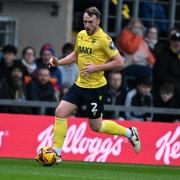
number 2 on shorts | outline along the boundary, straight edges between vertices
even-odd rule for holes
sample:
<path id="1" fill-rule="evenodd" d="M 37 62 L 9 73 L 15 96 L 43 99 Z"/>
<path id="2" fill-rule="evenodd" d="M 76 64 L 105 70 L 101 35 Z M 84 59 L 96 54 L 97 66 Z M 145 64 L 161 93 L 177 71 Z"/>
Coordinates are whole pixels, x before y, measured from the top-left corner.
<path id="1" fill-rule="evenodd" d="M 93 106 L 91 110 L 91 112 L 97 112 L 97 103 L 93 102 L 90 104 Z"/>

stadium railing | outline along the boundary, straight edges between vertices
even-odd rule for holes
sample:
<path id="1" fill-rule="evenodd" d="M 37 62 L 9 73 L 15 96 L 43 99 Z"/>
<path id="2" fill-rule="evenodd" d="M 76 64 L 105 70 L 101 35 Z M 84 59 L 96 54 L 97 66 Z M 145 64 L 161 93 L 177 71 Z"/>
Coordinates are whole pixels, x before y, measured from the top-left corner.
<path id="1" fill-rule="evenodd" d="M 176 108 L 169 108 L 145 107 L 139 107 L 137 106 L 129 107 L 117 105 L 105 105 L 105 110 L 110 111 L 111 111 L 115 112 L 115 116 L 118 117 L 119 112 L 125 111 L 128 112 L 136 111 L 141 112 L 152 113 L 167 114 L 171 114 L 180 115 L 180 109 Z M 28 100 L 24 101 L 14 100 L 4 99 L 0 99 L 0 105 L 16 106 L 29 107 L 37 107 L 41 109 L 40 112 L 40 114 L 45 114 L 45 109 L 48 108 L 55 108 L 58 104 L 57 102 L 43 101 L 34 101 Z"/>

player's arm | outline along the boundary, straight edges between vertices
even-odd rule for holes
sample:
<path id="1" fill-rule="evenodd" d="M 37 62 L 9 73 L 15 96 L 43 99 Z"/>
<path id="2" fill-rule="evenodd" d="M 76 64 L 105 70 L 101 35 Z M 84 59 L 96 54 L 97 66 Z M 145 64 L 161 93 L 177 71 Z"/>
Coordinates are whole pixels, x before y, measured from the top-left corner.
<path id="1" fill-rule="evenodd" d="M 77 63 L 77 55 L 75 51 L 73 51 L 73 52 L 66 56 L 65 58 L 59 59 L 55 57 L 52 57 L 49 61 L 49 63 L 52 67 L 57 66 L 61 66 L 74 63 Z"/>
<path id="2" fill-rule="evenodd" d="M 96 70 L 99 71 L 103 71 L 110 70 L 118 68 L 120 68 L 120 69 L 124 67 L 124 63 L 125 64 L 123 59 L 121 55 L 118 53 L 112 57 L 107 63 L 103 64 L 96 65 Z"/>
<path id="3" fill-rule="evenodd" d="M 112 57 L 111 57 L 110 61 L 107 62 L 107 63 L 95 65 L 95 64 L 88 63 L 86 64 L 87 66 L 81 70 L 81 74 L 85 75 L 85 76 L 90 73 L 92 73 L 98 71 L 103 71 L 110 70 L 118 68 L 121 69 L 123 68 L 125 63 L 124 62 L 123 58 L 122 57 L 118 52 L 117 54 L 116 54 Z"/>
<path id="4" fill-rule="evenodd" d="M 119 53 L 113 42 L 111 38 L 107 36 L 108 37 L 102 38 L 101 43 L 101 50 L 107 55 L 107 59 L 109 59 L 111 60 L 107 62 L 102 64 L 87 64 L 87 66 L 81 70 L 81 73 L 85 75 L 98 71 L 112 70 L 113 69 L 120 68 L 120 69 L 124 67 L 124 61 L 122 57 Z"/>

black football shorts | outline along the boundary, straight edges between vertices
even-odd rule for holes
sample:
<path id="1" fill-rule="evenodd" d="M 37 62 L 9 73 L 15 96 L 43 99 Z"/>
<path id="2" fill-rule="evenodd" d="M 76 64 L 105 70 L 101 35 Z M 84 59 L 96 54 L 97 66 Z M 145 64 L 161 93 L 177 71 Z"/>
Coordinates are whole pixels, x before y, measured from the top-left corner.
<path id="1" fill-rule="evenodd" d="M 103 114 L 104 110 L 104 100 L 107 86 L 106 85 L 98 88 L 84 88 L 80 87 L 75 84 L 74 84 L 65 95 L 62 99 L 76 105 L 78 107 L 85 105 L 87 110 L 87 117 L 91 119 L 96 119 L 102 116 L 100 115 Z"/>

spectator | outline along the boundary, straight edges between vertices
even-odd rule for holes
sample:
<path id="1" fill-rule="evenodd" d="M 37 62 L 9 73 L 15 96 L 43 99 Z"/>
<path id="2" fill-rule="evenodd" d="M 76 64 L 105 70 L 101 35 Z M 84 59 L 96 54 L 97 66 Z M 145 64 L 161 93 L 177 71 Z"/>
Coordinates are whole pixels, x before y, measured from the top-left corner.
<path id="1" fill-rule="evenodd" d="M 71 87 L 74 83 L 77 78 L 78 72 L 78 67 L 76 63 L 71 64 L 62 66 L 60 66 L 58 67 L 61 72 L 62 76 L 62 86 L 64 87 L 65 85 L 69 87 Z M 65 43 L 62 49 L 63 57 L 64 57 L 71 53 L 74 49 L 74 45 L 70 43 L 66 43 L 66 45 Z"/>
<path id="2" fill-rule="evenodd" d="M 148 28 L 146 33 L 145 36 L 145 40 L 149 47 L 156 59 L 156 55 L 163 49 L 163 47 L 162 43 L 159 42 L 158 37 L 158 30 L 156 26 L 152 26 Z"/>
<path id="3" fill-rule="evenodd" d="M 175 95 L 178 100 L 179 103 L 180 101 L 180 59 L 180 31 L 174 31 L 170 36 L 169 44 L 168 45 L 159 55 L 157 59 L 157 61 L 154 67 L 154 77 L 156 89 L 156 92 L 158 92 L 159 86 L 160 85 L 164 83 L 171 83 L 175 85 Z"/>
<path id="4" fill-rule="evenodd" d="M 7 79 L 3 79 L 1 83 L 0 90 L 0 99 L 14 99 L 20 101 L 25 101 L 27 98 L 27 92 L 23 79 L 23 74 L 20 68 L 14 68 L 11 73 L 11 77 L 10 75 Z M 30 108 L 14 106 L 5 106 L 0 108 L 1 110 L 1 112 L 12 113 L 31 113 Z"/>
<path id="5" fill-rule="evenodd" d="M 155 63 L 155 59 L 147 44 L 144 39 L 144 29 L 145 29 L 142 23 L 138 20 L 134 20 L 130 22 L 128 26 L 124 28 L 120 34 L 118 41 L 118 43 L 120 50 L 124 55 L 127 66 L 123 71 L 123 72 L 125 76 L 125 82 L 127 87 L 129 86 L 128 81 L 128 79 L 132 79 L 136 80 L 136 78 L 138 78 L 142 76 L 147 76 L 151 78 L 152 76 L 152 71 L 150 67 L 150 65 L 154 64 Z"/>
<path id="6" fill-rule="evenodd" d="M 151 107 L 153 103 L 152 100 L 151 89 L 152 87 L 150 78 L 148 77 L 142 76 L 144 77 L 139 78 L 137 82 L 136 88 L 131 90 L 127 95 L 125 101 L 125 105 L 127 108 L 135 106 L 147 107 Z M 137 112 L 133 111 L 135 112 L 127 112 L 125 113 L 127 121 L 128 120 L 142 120 L 140 121 L 152 120 L 152 114 L 148 113 Z"/>
<path id="7" fill-rule="evenodd" d="M 108 85 L 107 92 L 105 98 L 105 104 L 114 105 L 124 105 L 124 94 L 122 88 L 122 75 L 120 71 L 116 70 L 112 71 L 108 74 Z M 123 117 L 125 115 L 121 112 L 117 117 L 113 111 L 105 111 L 103 117 L 109 119 L 118 119 Z"/>
<path id="8" fill-rule="evenodd" d="M 11 76 L 11 74 L 12 70 L 16 67 L 20 69 L 21 69 L 21 70 L 23 74 L 23 76 L 28 74 L 28 73 L 25 66 L 21 63 L 21 61 L 16 60 L 16 56 L 17 50 L 15 46 L 11 45 L 8 45 L 4 46 L 2 51 L 3 53 L 3 58 L 0 63 L 0 80 L 5 79 L 6 79 Z"/>
<path id="9" fill-rule="evenodd" d="M 34 48 L 32 47 L 26 47 L 25 49 L 24 47 L 22 54 L 22 58 L 21 60 L 23 65 L 26 67 L 29 74 L 30 75 L 32 76 L 37 67 L 36 62 L 35 64 L 35 59 L 36 53 Z"/>
<path id="10" fill-rule="evenodd" d="M 42 101 L 56 101 L 55 94 L 55 92 L 53 86 L 49 80 L 50 75 L 49 70 L 45 67 L 40 67 L 42 68 L 38 69 L 37 75 L 37 79 L 36 77 L 32 79 L 32 81 L 27 85 L 28 91 L 28 96 L 29 100 Z M 48 108 L 47 108 L 45 113 L 49 115 L 53 115 L 54 113 L 54 109 Z M 38 108 L 34 109 L 33 107 L 33 111 L 35 114 L 39 114 L 40 113 L 40 109 Z"/>
<path id="11" fill-rule="evenodd" d="M 44 45 L 43 45 L 40 51 L 40 58 L 36 60 L 37 67 L 40 68 L 45 66 L 48 67 L 49 61 L 49 59 L 53 56 L 55 56 L 55 52 L 51 44 L 46 44 Z M 62 84 L 62 76 L 60 70 L 59 71 L 58 67 L 51 67 L 50 70 L 50 77 L 52 78 L 56 78 L 57 80 L 57 85 L 59 89 L 61 88 Z"/>
<path id="12" fill-rule="evenodd" d="M 125 56 L 125 58 L 127 65 L 137 64 L 140 65 L 146 65 L 155 63 L 155 60 L 153 55 L 150 51 L 147 44 L 144 40 L 143 35 L 144 37 L 144 31 L 145 29 L 142 23 L 138 20 L 132 20 L 127 27 L 123 29 L 119 36 L 118 43 L 120 50 Z"/>
<path id="13" fill-rule="evenodd" d="M 170 40 L 172 35 L 177 32 L 180 31 L 180 29 L 175 27 L 173 29 L 172 27 L 169 31 L 168 36 L 169 41 Z"/>
<path id="14" fill-rule="evenodd" d="M 165 83 L 160 86 L 159 95 L 159 96 L 154 98 L 155 100 L 154 106 L 156 107 L 169 108 L 178 108 L 178 105 L 176 101 L 174 89 L 174 85 L 169 83 Z M 155 120 L 153 121 L 169 122 L 173 122 L 177 120 L 178 119 L 177 115 L 163 114 L 155 114 L 153 119 Z"/>

